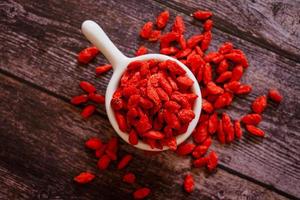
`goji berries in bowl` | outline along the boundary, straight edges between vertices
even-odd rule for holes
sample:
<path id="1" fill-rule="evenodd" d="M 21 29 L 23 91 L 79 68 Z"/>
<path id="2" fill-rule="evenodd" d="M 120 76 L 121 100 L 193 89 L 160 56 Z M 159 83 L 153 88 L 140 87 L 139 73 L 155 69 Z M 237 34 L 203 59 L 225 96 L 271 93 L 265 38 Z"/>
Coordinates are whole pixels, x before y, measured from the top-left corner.
<path id="1" fill-rule="evenodd" d="M 149 54 L 131 58 L 124 56 L 115 46 L 106 35 L 102 29 L 93 21 L 85 21 L 82 25 L 82 30 L 84 34 L 104 55 L 109 60 L 112 65 L 114 72 L 106 90 L 105 103 L 107 114 L 111 124 L 120 137 L 128 143 L 133 145 L 139 149 L 151 151 L 160 151 L 170 149 L 174 149 L 189 137 L 196 126 L 200 115 L 202 103 L 200 88 L 196 79 L 191 71 L 183 64 L 174 58 L 160 54 Z"/>

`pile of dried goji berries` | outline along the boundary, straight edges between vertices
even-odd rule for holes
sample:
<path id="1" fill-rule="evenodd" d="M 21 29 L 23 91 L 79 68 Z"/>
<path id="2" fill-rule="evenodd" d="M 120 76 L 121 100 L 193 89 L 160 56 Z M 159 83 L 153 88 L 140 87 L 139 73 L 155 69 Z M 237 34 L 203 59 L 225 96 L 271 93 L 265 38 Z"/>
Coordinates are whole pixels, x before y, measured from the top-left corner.
<path id="1" fill-rule="evenodd" d="M 119 86 L 115 92 L 111 101 L 111 105 L 114 111 L 115 117 L 121 131 L 129 133 L 129 142 L 133 145 L 138 144 L 138 137 L 152 148 L 162 149 L 165 145 L 171 149 L 176 150 L 176 136 L 186 133 L 189 123 L 196 117 L 192 109 L 197 95 L 192 92 L 191 88 L 194 83 L 193 80 L 186 76 L 186 71 L 181 68 L 177 63 L 171 60 L 161 61 L 151 59 L 144 61 L 134 61 L 129 64 L 120 81 Z"/>
<path id="2" fill-rule="evenodd" d="M 224 110 L 232 103 L 235 95 L 245 95 L 251 92 L 252 86 L 239 82 L 248 66 L 248 62 L 244 53 L 239 49 L 234 48 L 233 43 L 227 42 L 220 45 L 218 51 L 206 53 L 212 38 L 211 30 L 213 25 L 211 18 L 212 13 L 208 11 L 196 11 L 192 15 L 195 19 L 203 22 L 203 31 L 187 39 L 184 37 L 185 27 L 182 17 L 176 16 L 170 32 L 162 33 L 169 20 L 169 11 L 163 11 L 157 18 L 155 23 L 147 22 L 142 28 L 139 34 L 145 40 L 152 42 L 160 41 L 160 53 L 176 58 L 188 67 L 196 77 L 200 86 L 203 100 L 202 112 L 197 126 L 192 135 L 192 140 L 179 145 L 173 144 L 171 149 L 175 150 L 178 155 L 183 156 L 190 155 L 194 158 L 193 167 L 205 167 L 212 172 L 218 164 L 218 155 L 213 151 L 208 152 L 214 134 L 220 143 L 231 143 L 235 138 L 240 139 L 243 134 L 241 121 L 248 133 L 255 136 L 264 137 L 264 131 L 257 127 L 262 119 L 262 113 L 266 107 L 268 99 L 280 104 L 282 97 L 277 89 L 271 89 L 268 94 L 257 97 L 251 105 L 252 113 L 247 114 L 240 119 L 233 120 Z M 186 93 L 192 82 L 178 79 L 163 78 L 164 83 L 158 82 L 162 80 L 149 78 L 145 82 L 140 79 L 136 82 L 134 89 L 129 82 L 133 80 L 128 78 L 128 73 L 143 75 L 146 67 L 149 77 L 161 74 L 166 77 L 166 73 L 158 66 L 165 65 L 165 70 L 174 64 L 166 62 L 162 64 L 155 61 L 144 62 L 131 64 L 140 66 L 126 71 L 121 80 L 120 87 L 115 93 L 111 104 L 115 111 L 121 131 L 129 131 L 131 145 L 136 144 L 139 137 L 154 148 L 161 148 L 161 142 L 164 137 L 171 138 L 177 135 L 180 128 L 174 121 L 183 122 L 187 125 L 194 116 L 191 110 L 195 96 L 191 96 L 181 95 L 180 100 L 176 99 L 176 94 Z M 111 161 L 118 160 L 118 140 L 114 136 L 106 144 L 97 138 L 91 138 L 86 143 L 86 147 L 95 151 L 95 156 L 99 159 L 98 168 L 102 170 L 106 169 Z M 76 105 L 83 104 L 91 100 L 93 104 L 86 105 L 82 112 L 84 118 L 89 117 L 96 109 L 95 105 L 104 103 L 104 97 L 96 92 L 95 87 L 87 82 L 81 82 L 80 87 L 87 93 L 73 98 L 71 102 Z M 87 63 L 95 57 L 99 52 L 95 47 L 89 47 L 78 54 L 78 62 Z M 184 181 L 184 188 L 186 192 L 193 192 L 195 184 L 192 174 L 186 174 Z M 79 183 L 87 183 L 94 179 L 94 175 L 89 172 L 83 172 L 73 179 Z M 134 199 L 142 199 L 150 194 L 150 188 L 140 187 L 133 194 Z M 126 155 L 119 160 L 118 169 L 123 169 L 132 159 L 132 155 Z M 133 184 L 137 179 L 132 172 L 126 172 L 123 177 L 124 182 Z M 96 68 L 96 73 L 101 74 L 111 69 L 111 65 L 105 65 Z M 179 111 L 172 114 L 159 117 L 161 108 Z M 142 46 L 136 51 L 136 55 L 142 55 L 148 52 L 146 46 Z M 135 116 L 143 116 L 143 125 L 137 125 Z M 152 94 L 146 98 L 141 98 L 143 93 L 148 94 Z M 152 110 L 146 114 L 140 108 Z M 161 88 L 153 90 L 153 84 Z M 152 124 L 150 129 L 149 123 L 150 118 Z M 143 129 L 136 133 L 135 129 Z M 122 109 L 123 115 L 118 114 Z M 137 88 L 138 83 L 143 86 Z M 150 69 L 152 64 L 155 69 Z M 150 82 L 151 88 L 147 88 Z M 125 98 L 120 98 L 123 94 Z M 178 113 L 183 112 L 183 116 Z"/>

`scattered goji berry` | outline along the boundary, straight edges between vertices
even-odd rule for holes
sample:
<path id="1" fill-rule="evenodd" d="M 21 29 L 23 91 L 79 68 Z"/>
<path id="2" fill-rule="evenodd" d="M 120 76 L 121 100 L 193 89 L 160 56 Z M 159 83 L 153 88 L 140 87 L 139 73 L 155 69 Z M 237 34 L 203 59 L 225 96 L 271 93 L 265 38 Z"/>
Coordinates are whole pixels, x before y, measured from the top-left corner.
<path id="1" fill-rule="evenodd" d="M 96 90 L 95 86 L 90 83 L 86 81 L 81 81 L 80 83 L 80 87 L 83 88 L 81 89 L 88 93 L 92 93 L 96 92 Z"/>
<path id="2" fill-rule="evenodd" d="M 88 96 L 86 95 L 78 95 L 80 96 L 76 96 L 71 99 L 71 103 L 75 105 L 80 105 L 78 104 L 86 103 L 88 100 Z"/>
<path id="3" fill-rule="evenodd" d="M 195 19 L 201 20 L 205 20 L 211 17 L 212 16 L 212 12 L 208 11 L 204 11 L 199 10 L 195 11 L 192 15 Z"/>
<path id="4" fill-rule="evenodd" d="M 252 125 L 246 125 L 246 128 L 248 132 L 256 136 L 262 137 L 266 136 L 265 135 L 264 131 L 263 131 L 260 129 Z"/>
<path id="5" fill-rule="evenodd" d="M 213 171 L 216 167 L 218 164 L 218 158 L 217 154 L 213 151 L 211 151 L 208 156 L 207 167 L 209 171 Z"/>
<path id="6" fill-rule="evenodd" d="M 268 97 L 272 100 L 277 103 L 280 103 L 281 102 L 283 98 L 279 91 L 276 89 L 270 89 L 268 95 Z"/>
<path id="7" fill-rule="evenodd" d="M 124 175 L 122 181 L 123 179 L 123 183 L 124 182 L 131 184 L 135 183 L 136 178 L 135 174 L 134 174 L 130 172 L 129 172 Z"/>
<path id="8" fill-rule="evenodd" d="M 189 174 L 185 176 L 184 183 L 184 190 L 189 193 L 192 193 L 190 192 L 194 191 L 195 185 L 193 177 L 191 174 Z"/>
<path id="9" fill-rule="evenodd" d="M 219 121 L 217 113 L 216 112 L 214 113 L 211 115 L 210 115 L 208 123 L 208 131 L 211 135 L 215 133 L 217 131 L 219 123 Z"/>
<path id="10" fill-rule="evenodd" d="M 202 157 L 200 158 L 199 158 L 193 161 L 193 166 L 197 168 L 203 167 L 208 165 L 207 164 L 209 159 L 208 157 Z"/>
<path id="11" fill-rule="evenodd" d="M 158 28 L 158 29 L 162 29 L 166 26 L 169 19 L 169 12 L 170 11 L 166 10 L 162 12 L 161 12 L 158 16 L 156 20 L 156 24 Z"/>
<path id="12" fill-rule="evenodd" d="M 146 198 L 150 193 L 152 191 L 148 188 L 145 187 L 141 188 L 140 188 L 136 190 L 133 194 L 134 199 L 142 199 Z"/>
<path id="13" fill-rule="evenodd" d="M 88 105 L 82 110 L 81 115 L 84 119 L 90 118 L 89 117 L 95 112 L 96 108 L 94 105 Z"/>
<path id="14" fill-rule="evenodd" d="M 243 133 L 242 134 L 241 124 L 240 126 L 240 121 L 236 120 L 234 123 L 234 129 L 235 135 L 239 140 L 241 138 Z"/>
<path id="15" fill-rule="evenodd" d="M 77 59 L 79 63 L 87 64 L 88 63 L 93 59 L 94 59 L 99 52 L 99 50 L 95 47 L 89 47 L 87 48 L 86 48 L 79 52 L 78 55 Z"/>
<path id="16" fill-rule="evenodd" d="M 143 55 L 148 53 L 148 49 L 144 46 L 140 46 L 136 52 L 135 53 L 136 57 L 137 56 Z"/>
<path id="17" fill-rule="evenodd" d="M 119 162 L 117 166 L 117 170 L 118 168 L 119 170 L 125 168 L 129 163 L 132 159 L 133 158 L 132 155 L 128 154 L 124 156 Z"/>
<path id="18" fill-rule="evenodd" d="M 256 125 L 260 123 L 262 119 L 261 115 L 259 114 L 248 114 L 244 116 L 243 116 L 241 120 L 244 124 L 249 125 Z"/>
<path id="19" fill-rule="evenodd" d="M 105 154 L 101 157 L 100 158 L 97 164 L 97 165 L 100 170 L 104 170 L 107 169 L 108 165 L 109 166 L 111 160 L 109 156 Z"/>
<path id="20" fill-rule="evenodd" d="M 104 104 L 105 102 L 105 97 L 103 95 L 94 93 L 89 93 L 88 98 L 89 99 L 94 102 L 100 104 Z"/>
<path id="21" fill-rule="evenodd" d="M 96 75 L 100 75 L 112 69 L 112 65 L 108 64 L 106 65 L 96 67 L 96 71 L 95 69 L 96 72 Z"/>
<path id="22" fill-rule="evenodd" d="M 90 149 L 95 150 L 99 149 L 99 147 L 100 149 L 102 145 L 102 141 L 98 138 L 91 138 L 89 139 L 85 142 L 85 146 Z"/>
<path id="23" fill-rule="evenodd" d="M 153 24 L 152 22 L 148 22 L 144 24 L 140 32 L 140 36 L 145 39 L 148 39 L 150 36 L 152 32 L 153 28 Z"/>
<path id="24" fill-rule="evenodd" d="M 205 31 L 210 31 L 211 30 L 213 25 L 213 21 L 209 19 L 205 21 L 203 25 L 204 32 Z"/>
<path id="25" fill-rule="evenodd" d="M 195 144 L 191 143 L 184 143 L 180 145 L 177 147 L 176 153 L 181 156 L 187 155 L 191 153 L 194 149 L 195 148 Z"/>
<path id="26" fill-rule="evenodd" d="M 75 177 L 74 176 L 74 181 L 81 184 L 85 184 L 91 182 L 95 177 L 95 175 L 89 172 L 83 172 L 81 173 Z"/>
<path id="27" fill-rule="evenodd" d="M 263 112 L 267 105 L 267 99 L 266 95 L 262 95 L 264 96 L 257 97 L 253 102 L 251 107 L 253 111 L 254 112 L 258 114 L 261 114 Z"/>
<path id="28" fill-rule="evenodd" d="M 176 16 L 172 29 L 173 32 L 176 32 L 181 35 L 183 34 L 185 30 L 185 26 L 183 20 L 181 16 Z"/>

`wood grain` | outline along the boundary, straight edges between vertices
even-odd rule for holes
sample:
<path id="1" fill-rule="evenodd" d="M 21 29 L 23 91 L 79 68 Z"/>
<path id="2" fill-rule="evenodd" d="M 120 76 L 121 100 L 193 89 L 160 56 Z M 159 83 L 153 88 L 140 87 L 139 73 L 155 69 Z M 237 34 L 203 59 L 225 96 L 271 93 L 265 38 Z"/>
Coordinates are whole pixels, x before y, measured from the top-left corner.
<path id="1" fill-rule="evenodd" d="M 46 1 L 40 2 L 20 0 L 3 3 L 0 21 L 1 32 L 0 37 L 1 42 L 0 47 L 0 67 L 2 72 L 16 76 L 27 81 L 33 86 L 45 91 L 54 96 L 66 99 L 81 92 L 78 86 L 79 80 L 89 80 L 94 83 L 103 94 L 111 74 L 110 72 L 96 81 L 94 77 L 94 66 L 106 62 L 101 55 L 91 64 L 87 66 L 79 66 L 76 61 L 76 53 L 88 44 L 79 31 L 80 23 L 86 19 L 93 19 L 100 23 L 111 38 L 126 55 L 132 55 L 137 46 L 144 43 L 137 35 L 139 29 L 145 21 L 154 19 L 157 13 L 166 8 L 157 3 L 145 1 L 142 5 L 139 1 L 130 0 L 125 2 L 118 0 L 108 2 L 100 1 L 79 1 L 75 2 L 67 1 Z M 221 166 L 232 173 L 240 174 L 248 179 L 252 178 L 277 191 L 300 197 L 299 172 L 299 114 L 299 92 L 300 88 L 299 81 L 299 63 L 267 50 L 242 39 L 219 30 L 213 30 L 214 38 L 211 49 L 216 49 L 220 42 L 231 40 L 238 47 L 244 50 L 249 58 L 251 66 L 242 81 L 253 85 L 255 88 L 252 94 L 244 98 L 238 98 L 228 112 L 236 119 L 249 111 L 250 102 L 258 95 L 265 94 L 270 87 L 279 88 L 285 97 L 284 103 L 279 106 L 271 104 L 264 115 L 264 120 L 261 126 L 269 135 L 265 140 L 260 140 L 247 136 L 240 142 L 236 142 L 229 147 L 221 147 L 216 144 L 215 148 L 219 153 L 221 160 Z M 170 9 L 172 17 L 176 14 L 182 14 L 187 22 L 188 36 L 199 31 L 200 24 L 180 12 Z M 152 53 L 158 50 L 155 45 L 146 43 Z M 98 109 L 101 116 L 105 116 L 105 109 Z"/>
<path id="2" fill-rule="evenodd" d="M 239 0 L 237 1 L 233 0 L 229 1 L 197 1 L 189 0 L 185 1 L 175 0 L 168 1 L 156 0 L 159 2 L 167 6 L 188 14 L 189 14 L 198 9 L 209 10 L 213 11 L 214 15 L 213 18 L 215 27 L 223 31 L 252 42 L 257 45 L 299 62 L 300 60 L 299 49 L 300 43 L 300 16 L 299 12 L 300 8 L 300 2 L 291 0 L 279 1 L 268 0 L 260 1 Z"/>
<path id="3" fill-rule="evenodd" d="M 198 169 L 193 170 L 197 184 L 196 191 L 189 196 L 182 191 L 182 178 L 190 169 L 190 159 L 178 157 L 171 152 L 166 152 L 156 156 L 147 156 L 121 141 L 121 156 L 128 152 L 136 155 L 126 170 L 115 170 L 116 163 L 112 163 L 108 170 L 101 172 L 96 169 L 96 160 L 91 152 L 85 149 L 83 143 L 88 137 L 96 136 L 106 140 L 115 134 L 105 118 L 96 115 L 87 121 L 83 121 L 78 114 L 78 110 L 65 102 L 13 79 L 0 74 L 0 95 L 1 101 L 0 108 L 1 140 L 0 154 L 0 199 L 131 199 L 131 193 L 136 187 L 143 186 L 151 187 L 153 191 L 149 199 L 181 199 L 185 198 L 196 199 L 287 199 L 265 188 L 233 175 L 221 169 L 217 173 L 210 175 Z M 90 184 L 83 186 L 78 186 L 72 181 L 72 177 L 85 169 L 96 173 L 96 179 Z M 125 171 L 131 171 L 137 174 L 137 184 L 131 186 L 122 182 L 121 178 Z M 106 130 L 100 134 L 99 130 Z"/>

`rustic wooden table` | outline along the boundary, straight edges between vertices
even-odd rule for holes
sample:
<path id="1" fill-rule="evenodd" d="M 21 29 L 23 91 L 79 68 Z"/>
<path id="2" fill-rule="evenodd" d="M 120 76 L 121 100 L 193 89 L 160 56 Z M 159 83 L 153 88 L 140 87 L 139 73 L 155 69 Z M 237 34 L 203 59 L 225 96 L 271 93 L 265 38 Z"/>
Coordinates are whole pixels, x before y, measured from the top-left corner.
<path id="1" fill-rule="evenodd" d="M 100 108 L 98 113 L 85 122 L 79 115 L 80 109 L 69 104 L 70 97 L 81 93 L 78 84 L 81 80 L 88 80 L 95 83 L 100 92 L 104 94 L 111 72 L 95 80 L 94 67 L 107 61 L 101 56 L 87 66 L 80 66 L 76 61 L 76 53 L 89 44 L 80 31 L 81 23 L 87 19 L 93 19 L 99 23 L 119 48 L 128 56 L 132 56 L 139 45 L 146 43 L 138 37 L 139 28 L 147 21 L 153 20 L 160 11 L 168 9 L 172 16 L 179 14 L 186 20 L 187 36 L 198 30 L 199 24 L 194 22 L 188 15 L 197 8 L 213 10 L 214 14 L 214 23 L 212 49 L 216 49 L 220 43 L 229 40 L 247 53 L 250 64 L 243 81 L 254 86 L 254 91 L 245 98 L 237 98 L 229 109 L 230 116 L 237 118 L 249 111 L 250 102 L 259 95 L 265 94 L 270 87 L 280 88 L 285 98 L 281 105 L 270 104 L 263 116 L 262 128 L 266 131 L 267 137 L 263 139 L 246 136 L 240 141 L 224 146 L 216 142 L 213 147 L 221 158 L 217 173 L 210 175 L 199 169 L 192 169 L 197 183 L 195 192 L 189 195 L 182 191 L 182 181 L 184 173 L 190 170 L 190 160 L 186 158 L 179 158 L 171 152 L 166 152 L 156 156 L 147 156 L 124 143 L 120 143 L 122 151 L 132 153 L 135 157 L 128 169 L 135 172 L 138 177 L 138 184 L 151 187 L 154 191 L 148 199 L 300 199 L 300 48 L 300 2 L 292 0 L 275 1 L 271 0 L 258 1 L 254 0 L 223 1 L 161 0 L 150 1 L 128 0 L 95 1 L 89 0 L 53 0 L 49 1 L 27 0 L 5 0 L 0 2 L 0 169 L 0 199 L 130 199 L 133 187 L 120 182 L 123 172 L 115 170 L 113 166 L 104 173 L 98 172 L 95 166 L 96 161 L 90 152 L 84 148 L 83 143 L 88 137 L 98 136 L 105 140 L 115 134 L 106 116 L 104 107 Z M 95 181 L 88 185 L 78 187 L 71 178 L 83 170 L 89 170 L 97 173 Z M 151 52 L 157 52 L 157 45 L 147 44 Z"/>

